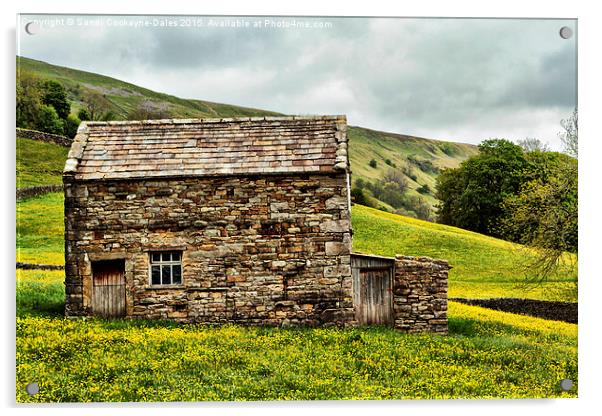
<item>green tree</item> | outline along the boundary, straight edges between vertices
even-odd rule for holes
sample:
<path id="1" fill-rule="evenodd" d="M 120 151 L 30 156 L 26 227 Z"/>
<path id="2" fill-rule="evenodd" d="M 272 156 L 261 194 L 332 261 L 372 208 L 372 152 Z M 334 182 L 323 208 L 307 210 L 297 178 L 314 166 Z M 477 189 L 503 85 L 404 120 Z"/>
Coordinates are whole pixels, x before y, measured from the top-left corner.
<path id="1" fill-rule="evenodd" d="M 77 133 L 77 130 L 81 121 L 79 118 L 73 115 L 69 115 L 64 121 L 64 133 L 67 137 L 74 138 Z"/>
<path id="2" fill-rule="evenodd" d="M 59 117 L 54 107 L 47 105 L 42 105 L 40 109 L 36 127 L 38 130 L 49 133 L 62 135 L 64 132 L 64 123 Z"/>
<path id="3" fill-rule="evenodd" d="M 517 194 L 508 196 L 502 204 L 506 214 L 501 220 L 500 229 L 505 237 L 527 246 L 537 254 L 527 267 L 532 280 L 543 281 L 556 271 L 561 263 L 565 252 L 577 253 L 578 249 L 578 167 L 576 159 L 553 152 L 547 158 L 543 174 L 534 175 L 531 180 L 524 183 Z"/>
<path id="4" fill-rule="evenodd" d="M 482 142 L 479 146 L 480 153 L 463 162 L 458 168 L 445 170 L 437 177 L 437 185 L 436 196 L 441 202 L 438 208 L 438 221 L 445 224 L 495 236 L 499 236 L 497 226 L 504 212 L 502 203 L 506 197 L 517 193 L 523 180 L 524 173 L 529 164 L 521 147 L 503 139 L 490 139 Z"/>
<path id="5" fill-rule="evenodd" d="M 51 106 L 56 110 L 57 114 L 60 119 L 66 119 L 70 112 L 70 104 L 67 98 L 66 92 L 62 84 L 52 80 L 45 80 L 40 85 L 42 93 L 42 103 Z"/>
<path id="6" fill-rule="evenodd" d="M 363 190 L 363 189 L 355 187 L 351 189 L 351 197 L 353 202 L 357 204 L 368 206 L 370 206 L 368 198 L 365 194 Z"/>
<path id="7" fill-rule="evenodd" d="M 77 116 L 81 121 L 86 121 L 91 120 L 91 117 L 87 109 L 86 108 L 82 108 L 78 111 Z"/>
<path id="8" fill-rule="evenodd" d="M 369 163 L 369 166 L 373 168 L 376 168 L 377 166 L 377 161 L 375 159 L 371 159 Z"/>
<path id="9" fill-rule="evenodd" d="M 16 85 L 16 123 L 17 127 L 34 129 L 37 128 L 38 121 L 41 105 L 42 107 L 41 97 L 41 93 L 39 89 L 39 79 L 32 74 L 27 72 L 20 72 L 18 75 Z"/>

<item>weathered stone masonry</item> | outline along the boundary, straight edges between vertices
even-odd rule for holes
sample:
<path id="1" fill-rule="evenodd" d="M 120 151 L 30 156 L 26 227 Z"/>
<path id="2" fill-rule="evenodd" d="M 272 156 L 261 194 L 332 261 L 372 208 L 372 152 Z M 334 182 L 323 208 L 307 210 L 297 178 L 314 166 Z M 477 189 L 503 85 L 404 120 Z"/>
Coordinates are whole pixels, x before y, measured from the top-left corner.
<path id="1" fill-rule="evenodd" d="M 394 314 L 395 318 L 395 328 L 408 332 L 432 332 L 442 334 L 448 334 L 447 305 L 448 281 L 448 272 L 450 268 L 448 262 L 444 260 L 434 260 L 426 257 L 396 256 L 393 289 Z"/>
<path id="2" fill-rule="evenodd" d="M 120 181 L 66 184 L 66 210 L 73 212 L 67 225 L 68 281 L 68 315 L 87 315 L 92 313 L 89 307 L 91 274 L 90 260 L 124 257 L 126 261 L 127 307 L 127 315 L 148 318 L 172 318 L 184 321 L 217 322 L 237 322 L 255 324 L 301 323 L 315 325 L 326 323 L 333 315 L 333 309 L 351 309 L 350 254 L 349 214 L 343 176 L 274 177 Z M 181 287 L 153 288 L 149 283 L 148 269 L 149 251 L 175 248 L 183 251 L 183 281 Z"/>

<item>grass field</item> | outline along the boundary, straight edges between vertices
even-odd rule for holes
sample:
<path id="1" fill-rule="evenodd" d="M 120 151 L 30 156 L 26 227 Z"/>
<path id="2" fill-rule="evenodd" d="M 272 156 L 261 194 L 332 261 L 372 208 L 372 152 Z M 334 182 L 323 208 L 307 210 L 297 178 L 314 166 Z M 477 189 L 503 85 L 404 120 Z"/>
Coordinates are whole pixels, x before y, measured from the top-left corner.
<path id="1" fill-rule="evenodd" d="M 17 155 L 16 164 L 16 176 L 17 188 L 21 188 L 38 185 L 49 185 L 62 183 L 62 173 L 68 152 L 68 148 L 49 143 L 42 142 L 18 137 L 16 143 L 16 151 Z"/>
<path id="2" fill-rule="evenodd" d="M 329 329 L 305 329 L 181 326 L 164 322 L 87 320 L 73 321 L 45 316 L 29 316 L 17 319 L 17 400 L 25 402 L 116 401 L 287 400 L 390 399 L 549 397 L 575 397 L 575 392 L 561 392 L 557 386 L 558 380 L 568 377 L 577 382 L 577 329 L 574 325 L 523 317 L 452 303 L 450 307 L 450 336 L 408 335 L 384 328 Z M 24 385 L 33 380 L 39 381 L 40 394 L 32 397 L 25 393 Z"/>

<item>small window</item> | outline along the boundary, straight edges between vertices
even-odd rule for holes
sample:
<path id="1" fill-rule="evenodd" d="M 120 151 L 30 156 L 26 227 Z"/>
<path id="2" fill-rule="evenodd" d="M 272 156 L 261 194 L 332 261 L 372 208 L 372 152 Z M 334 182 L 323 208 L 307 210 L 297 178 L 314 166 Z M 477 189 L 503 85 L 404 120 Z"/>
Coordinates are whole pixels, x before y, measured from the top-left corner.
<path id="1" fill-rule="evenodd" d="M 178 285 L 182 283 L 182 271 L 181 252 L 175 252 L 166 251 L 162 252 L 150 252 L 150 280 L 152 285 Z"/>

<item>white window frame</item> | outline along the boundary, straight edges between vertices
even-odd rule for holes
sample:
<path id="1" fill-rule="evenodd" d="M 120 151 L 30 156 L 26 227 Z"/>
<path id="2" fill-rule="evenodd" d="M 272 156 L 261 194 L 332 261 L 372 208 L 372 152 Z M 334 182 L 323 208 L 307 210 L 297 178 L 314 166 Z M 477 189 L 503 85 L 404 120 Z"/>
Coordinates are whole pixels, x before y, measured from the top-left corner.
<path id="1" fill-rule="evenodd" d="M 148 251 L 149 259 L 149 267 L 148 271 L 149 275 L 149 285 L 156 287 L 183 286 L 183 265 L 182 258 L 184 253 L 180 250 L 159 250 L 157 251 Z M 163 266 L 170 266 L 170 283 L 163 283 Z M 160 283 L 153 283 L 152 274 L 152 270 L 153 266 L 159 266 L 159 271 Z M 174 283 L 173 281 L 173 266 L 180 266 L 180 283 Z M 153 261 L 153 255 L 157 255 L 161 255 L 159 261 Z M 179 254 L 179 260 L 171 260 L 173 254 Z M 163 255 L 169 255 L 169 260 L 164 260 Z"/>

